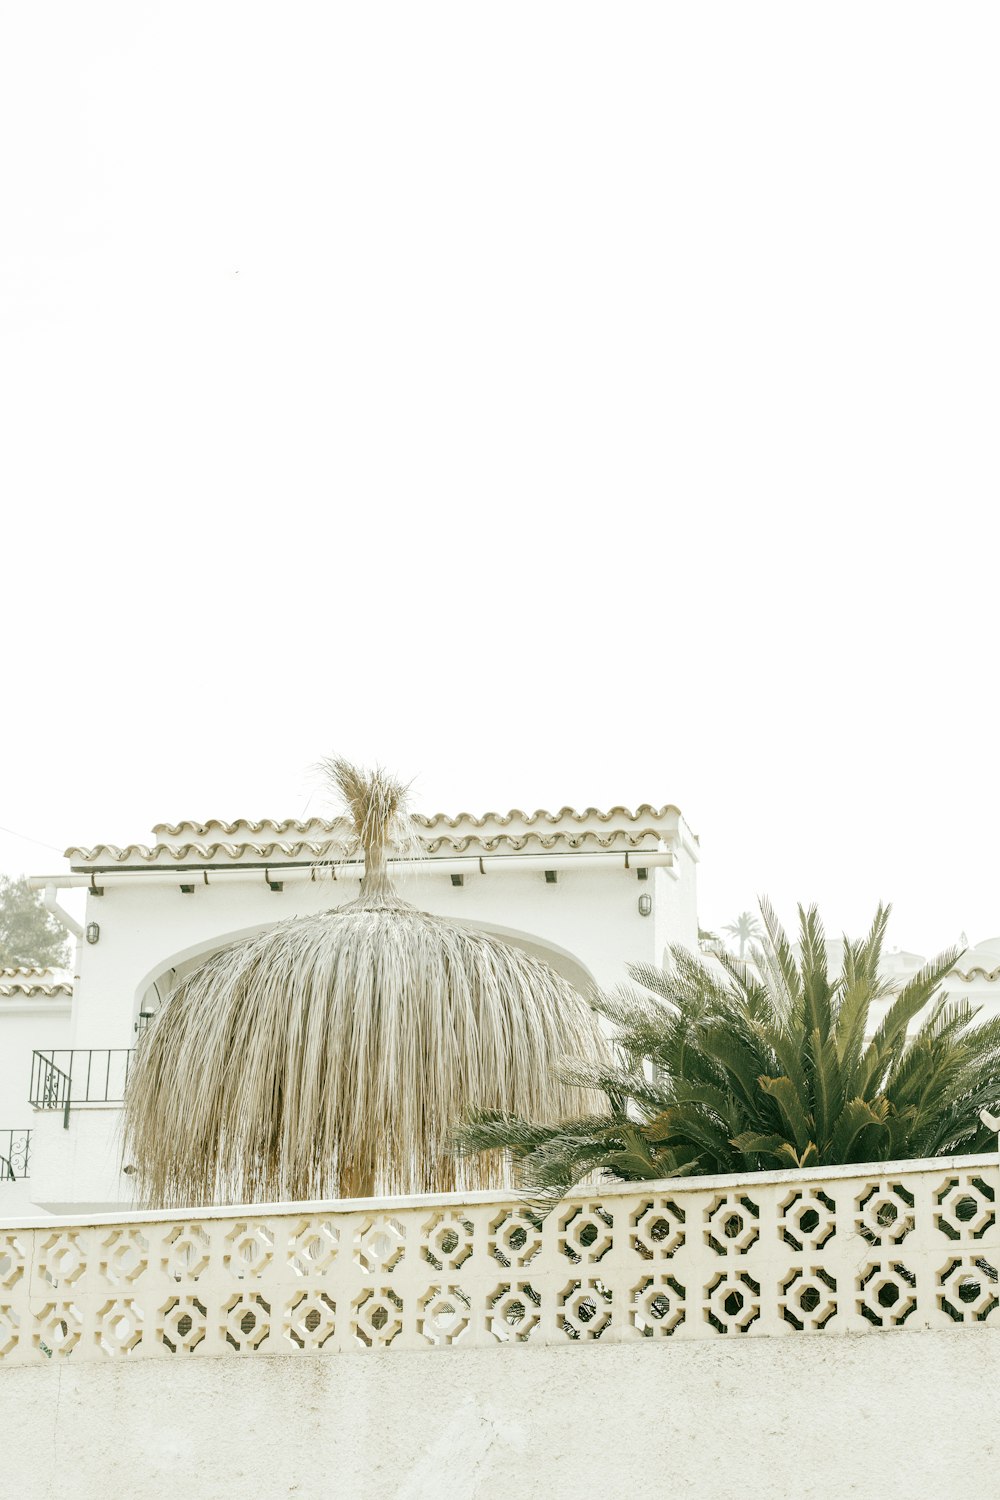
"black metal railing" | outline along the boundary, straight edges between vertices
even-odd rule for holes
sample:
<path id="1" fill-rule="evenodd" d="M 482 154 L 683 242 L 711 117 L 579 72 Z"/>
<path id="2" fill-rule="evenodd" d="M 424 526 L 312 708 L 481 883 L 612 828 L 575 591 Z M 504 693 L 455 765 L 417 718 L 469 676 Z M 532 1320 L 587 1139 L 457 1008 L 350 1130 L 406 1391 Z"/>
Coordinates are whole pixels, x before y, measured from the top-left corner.
<path id="1" fill-rule="evenodd" d="M 29 1174 L 31 1133 L 31 1129 L 0 1130 L 0 1182 L 27 1178 Z"/>
<path id="2" fill-rule="evenodd" d="M 28 1101 L 34 1108 L 47 1110 L 64 1109 L 64 1126 L 68 1129 L 71 1079 L 53 1060 L 54 1054 L 47 1055 L 37 1050 L 33 1053 L 31 1087 Z"/>
<path id="3" fill-rule="evenodd" d="M 124 1098 L 133 1053 L 131 1049 L 54 1049 L 46 1051 L 34 1050 L 29 1104 L 40 1110 L 63 1110 L 64 1126 L 68 1129 L 70 1109 L 78 1105 L 97 1103 L 121 1103 Z"/>

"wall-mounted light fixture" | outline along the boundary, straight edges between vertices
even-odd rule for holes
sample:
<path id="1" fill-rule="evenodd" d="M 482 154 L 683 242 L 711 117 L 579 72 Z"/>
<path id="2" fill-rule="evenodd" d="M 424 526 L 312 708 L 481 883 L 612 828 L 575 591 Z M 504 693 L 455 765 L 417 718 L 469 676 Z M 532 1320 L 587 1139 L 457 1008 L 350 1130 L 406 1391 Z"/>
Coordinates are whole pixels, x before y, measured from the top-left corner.
<path id="1" fill-rule="evenodd" d="M 647 893 L 643 893 L 638 899 L 638 910 L 640 915 L 647 917 L 651 914 L 652 908 L 652 897 Z"/>
<path id="2" fill-rule="evenodd" d="M 95 921 L 91 921 L 86 925 L 85 934 L 87 943 L 93 945 L 98 943 L 100 936 L 100 925 Z"/>

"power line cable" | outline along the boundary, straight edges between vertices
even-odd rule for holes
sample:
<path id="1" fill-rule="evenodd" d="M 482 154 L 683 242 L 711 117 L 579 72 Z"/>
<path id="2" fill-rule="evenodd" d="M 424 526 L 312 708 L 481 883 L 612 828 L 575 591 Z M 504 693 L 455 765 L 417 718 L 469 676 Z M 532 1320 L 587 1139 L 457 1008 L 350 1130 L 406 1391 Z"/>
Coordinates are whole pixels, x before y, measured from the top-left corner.
<path id="1" fill-rule="evenodd" d="M 0 831 L 8 834 L 14 837 L 47 849 L 62 856 L 64 855 L 64 851 L 43 841 L 22 834 L 3 825 L 0 825 Z"/>

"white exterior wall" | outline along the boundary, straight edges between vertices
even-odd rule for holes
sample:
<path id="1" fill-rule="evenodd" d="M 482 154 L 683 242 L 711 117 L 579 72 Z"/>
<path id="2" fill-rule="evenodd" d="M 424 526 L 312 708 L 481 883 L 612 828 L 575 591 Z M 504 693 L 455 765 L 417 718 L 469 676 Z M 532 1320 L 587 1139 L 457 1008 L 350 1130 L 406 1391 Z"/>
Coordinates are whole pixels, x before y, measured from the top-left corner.
<path id="1" fill-rule="evenodd" d="M 196 883 L 192 894 L 181 894 L 178 883 L 108 885 L 103 896 L 88 895 L 86 922 L 99 922 L 100 942 L 82 946 L 75 996 L 72 1045 L 79 1048 L 126 1048 L 135 1045 L 135 1019 L 152 980 L 177 965 L 194 963 L 225 942 L 284 919 L 341 905 L 357 896 L 356 881 L 287 882 L 281 892 L 272 892 L 262 876 L 253 882 Z M 660 869 L 644 882 L 623 865 L 561 870 L 555 885 L 545 882 L 544 872 L 491 871 L 468 876 L 463 887 L 453 887 L 448 876 L 432 873 L 409 877 L 398 885 L 404 898 L 423 909 L 503 935 L 543 957 L 580 988 L 611 987 L 625 980 L 627 962 L 661 962 L 663 944 L 679 917 L 661 915 L 660 902 L 680 913 L 679 880 Z M 129 1205 L 132 1196 L 116 1150 L 120 1110 L 72 1109 L 68 1131 L 62 1130 L 62 1116 L 36 1115 L 32 1175 L 32 1201 L 51 1212 L 69 1212 L 73 1205 L 95 1210 Z M 654 896 L 654 912 L 648 919 L 638 912 L 638 897 L 646 891 Z M 174 981 L 170 973 L 159 986 L 164 997 Z"/>
<path id="2" fill-rule="evenodd" d="M 71 997 L 45 997 L 18 999 L 0 997 L 0 1129 L 31 1125 L 32 1111 L 28 1103 L 30 1086 L 33 1050 L 69 1046 L 72 1030 Z"/>
<path id="3" fill-rule="evenodd" d="M 28 1169 L 32 1171 L 37 1138 L 36 1127 L 45 1117 L 35 1113 L 29 1103 L 33 1050 L 68 1046 L 72 1024 L 72 999 L 67 996 L 1 997 L 0 996 L 0 1151 L 5 1150 L 7 1131 L 31 1131 L 31 1156 Z M 0 1175 L 0 1219 L 31 1212 L 35 1202 L 33 1174 L 27 1179 L 6 1180 Z"/>
<path id="4" fill-rule="evenodd" d="M 203 1500 L 332 1500 L 441 1500 L 523 1500 L 713 1495 L 758 1500 L 844 1500 L 879 1493 L 936 1500 L 996 1496 L 995 1393 L 1000 1373 L 1000 1337 L 986 1325 L 920 1334 L 658 1345 L 406 1352 L 370 1358 L 72 1365 L 72 1360 L 0 1371 L 3 1422 L 2 1493 L 23 1500 L 49 1500 L 61 1474 L 76 1500 L 140 1493 L 149 1500 L 172 1500 L 183 1490 Z"/>
<path id="5" fill-rule="evenodd" d="M 562 869 L 553 857 L 558 883 L 547 884 L 543 871 L 496 871 L 468 875 L 463 887 L 453 887 L 448 876 L 429 872 L 399 881 L 400 895 L 419 908 L 523 941 L 577 983 L 610 987 L 625 979 L 628 961 L 660 962 L 666 942 L 689 940 L 694 925 L 693 869 L 678 879 L 663 869 L 650 869 L 651 879 L 641 881 L 625 865 Z M 81 951 L 73 1032 L 76 1047 L 122 1047 L 134 1044 L 134 1023 L 139 1003 L 152 979 L 186 958 L 201 956 L 235 938 L 281 920 L 342 905 L 357 897 L 357 881 L 288 881 L 281 892 L 271 892 L 262 874 L 252 881 L 219 880 L 206 886 L 199 875 L 192 894 L 181 894 L 179 875 L 169 883 L 155 883 L 140 875 L 132 885 L 106 885 L 104 896 L 88 896 L 86 921 L 100 924 L 100 942 Z M 647 891 L 654 897 L 654 914 L 647 919 L 638 914 L 638 897 Z"/>
<path id="6" fill-rule="evenodd" d="M 135 1045 L 139 1010 L 155 1010 L 182 974 L 223 945 L 283 920 L 348 904 L 359 895 L 356 865 L 308 867 L 311 860 L 343 860 L 328 823 L 306 825 L 160 825 L 155 846 L 71 852 L 77 885 L 89 883 L 84 923 L 99 926 L 99 941 L 79 943 L 73 1003 L 59 1014 L 36 1005 L 0 1025 L 0 1126 L 34 1126 L 31 1201 L 51 1211 L 125 1207 L 131 1200 L 116 1152 L 119 1111 L 79 1105 L 79 1082 L 88 1064 L 77 1057 L 68 1131 L 49 1113 L 33 1115 L 27 1104 L 32 1051 L 49 1048 L 128 1049 Z M 621 984 L 631 962 L 659 964 L 670 942 L 697 948 L 695 871 L 698 845 L 675 809 L 643 807 L 636 812 L 485 815 L 485 819 L 432 820 L 421 835 L 427 853 L 419 865 L 397 865 L 392 873 L 401 897 L 420 909 L 499 935 L 550 963 L 582 992 Z M 644 894 L 653 902 L 648 917 L 638 911 Z M 462 873 L 464 884 L 453 885 L 451 872 Z M 112 1072 L 125 1062 L 122 1050 Z"/>
<path id="7" fill-rule="evenodd" d="M 34 1207 L 27 1210 L 31 1214 L 40 1209 L 52 1214 L 128 1210 L 135 1206 L 131 1179 L 122 1169 L 120 1134 L 122 1111 L 119 1105 L 87 1105 L 69 1110 L 68 1125 L 61 1110 L 34 1113 L 30 1175 L 25 1182 L 16 1184 Z M 4 1207 L 6 1197 L 0 1198 L 0 1220 L 24 1209 Z"/>
<path id="8" fill-rule="evenodd" d="M 656 926 L 653 942 L 654 952 L 653 960 L 658 966 L 665 963 L 670 945 L 681 944 L 695 953 L 699 953 L 696 874 L 697 855 L 692 845 L 686 842 L 675 853 L 675 865 L 671 868 L 656 868 L 650 871 L 654 903 L 653 914 Z"/>

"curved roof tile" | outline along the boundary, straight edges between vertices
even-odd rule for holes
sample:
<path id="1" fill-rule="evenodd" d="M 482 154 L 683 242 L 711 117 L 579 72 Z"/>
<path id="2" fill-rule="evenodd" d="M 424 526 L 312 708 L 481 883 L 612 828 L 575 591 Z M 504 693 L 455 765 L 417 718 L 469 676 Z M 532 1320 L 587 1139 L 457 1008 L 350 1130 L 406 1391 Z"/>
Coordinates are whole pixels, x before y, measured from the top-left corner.
<path id="1" fill-rule="evenodd" d="M 75 866 L 147 864 L 190 864 L 229 861 L 307 860 L 315 862 L 348 857 L 350 851 L 336 839 L 322 841 L 279 842 L 159 843 L 152 846 L 134 844 L 126 846 L 98 845 L 91 848 L 72 846 L 65 851 L 65 857 Z M 607 850 L 615 848 L 634 849 L 659 844 L 661 831 L 653 826 L 631 830 L 612 830 L 604 834 L 591 830 L 559 830 L 548 834 L 531 831 L 521 834 L 469 835 L 458 837 L 442 834 L 435 838 L 418 839 L 418 845 L 428 856 L 465 853 L 470 850 L 517 852 L 535 847 L 545 851 L 561 848 L 575 850 L 589 846 Z"/>
<path id="2" fill-rule="evenodd" d="M 334 847 L 333 841 L 320 842 L 301 841 L 293 843 L 273 842 L 261 844 L 249 843 L 196 843 L 174 844 L 158 843 L 152 846 L 134 844 L 122 847 L 111 845 L 97 845 L 90 849 L 72 846 L 65 851 L 66 859 L 89 863 L 103 859 L 113 863 L 171 861 L 175 863 L 200 862 L 222 858 L 237 860 L 249 854 L 264 859 L 272 857 L 320 859 L 329 855 Z"/>
<path id="3" fill-rule="evenodd" d="M 670 814 L 679 814 L 679 809 L 671 803 L 658 808 L 652 804 L 642 803 L 633 811 L 619 804 L 607 810 L 589 807 L 581 811 L 565 805 L 555 813 L 541 808 L 530 813 L 514 808 L 505 813 L 491 811 L 479 816 L 464 811 L 452 816 L 441 812 L 430 815 L 411 813 L 412 821 L 422 828 L 433 829 L 443 824 L 453 829 L 465 826 L 479 829 L 491 824 L 502 828 L 516 822 L 529 827 L 540 821 L 553 825 L 566 820 L 581 824 L 591 821 L 606 823 L 618 817 L 635 823 L 646 817 L 660 821 Z M 277 835 L 292 832 L 304 835 L 317 831 L 332 833 L 348 827 L 346 818 L 333 819 L 312 818 L 308 820 L 241 819 L 231 822 L 214 819 L 203 822 L 184 820 L 177 823 L 157 823 L 152 829 L 155 834 L 176 838 L 189 834 L 200 840 L 207 838 L 214 832 L 229 835 L 244 831 L 254 835 L 266 831 Z"/>
<path id="4" fill-rule="evenodd" d="M 62 970 L 41 966 L 17 966 L 15 967 L 0 967 L 0 980 L 12 978 L 40 978 L 49 977 L 54 981 L 58 975 L 61 983 Z"/>
<path id="5" fill-rule="evenodd" d="M 39 996 L 50 998 L 62 996 L 71 997 L 73 993 L 72 982 L 62 981 L 47 983 L 25 978 L 18 980 L 0 979 L 0 998 L 29 998 Z"/>
<path id="6" fill-rule="evenodd" d="M 580 811 L 566 805 L 555 813 L 540 808 L 529 814 L 519 809 L 512 809 L 506 813 L 488 812 L 479 817 L 470 813 L 462 812 L 453 817 L 441 812 L 430 816 L 414 814 L 412 819 L 423 827 L 432 828 L 443 823 L 454 829 L 465 823 L 479 829 L 489 824 L 506 826 L 515 821 L 529 826 L 539 821 L 554 824 L 567 819 L 582 823 L 594 820 L 605 823 L 619 816 L 635 823 L 645 816 L 659 820 L 671 813 L 679 813 L 679 809 L 669 803 L 658 809 L 652 804 L 642 803 L 633 811 L 623 806 L 615 806 L 605 811 L 592 807 Z"/>
<path id="7" fill-rule="evenodd" d="M 152 832 L 175 838 L 187 833 L 199 839 L 205 838 L 215 831 L 229 835 L 244 831 L 254 834 L 266 831 L 276 834 L 291 832 L 304 834 L 316 831 L 333 832 L 346 826 L 346 819 L 332 820 L 315 818 L 305 821 L 264 819 L 259 821 L 243 819 L 232 822 L 213 820 L 206 822 L 183 821 L 175 824 L 159 823 L 153 826 Z"/>

